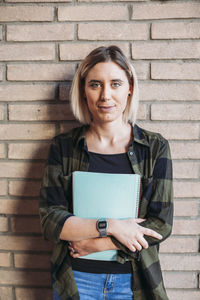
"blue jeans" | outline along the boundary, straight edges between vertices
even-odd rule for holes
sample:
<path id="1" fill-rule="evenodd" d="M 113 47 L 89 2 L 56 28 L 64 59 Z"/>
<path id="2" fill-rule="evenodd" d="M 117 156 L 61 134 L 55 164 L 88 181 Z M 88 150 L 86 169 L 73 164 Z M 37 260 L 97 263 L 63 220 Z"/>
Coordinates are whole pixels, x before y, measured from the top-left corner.
<path id="1" fill-rule="evenodd" d="M 80 300 L 133 300 L 133 293 L 131 289 L 132 274 L 98 274 L 82 272 L 77 271 L 73 271 L 75 279 L 78 289 L 80 297 Z M 61 300 L 54 290 L 53 295 L 53 300 Z"/>

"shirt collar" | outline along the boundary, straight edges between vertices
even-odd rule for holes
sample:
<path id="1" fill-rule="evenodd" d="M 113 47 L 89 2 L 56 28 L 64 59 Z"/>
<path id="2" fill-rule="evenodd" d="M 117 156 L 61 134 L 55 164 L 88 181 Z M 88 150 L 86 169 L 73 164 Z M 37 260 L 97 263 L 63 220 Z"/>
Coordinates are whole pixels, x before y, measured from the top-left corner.
<path id="1" fill-rule="evenodd" d="M 149 141 L 147 135 L 146 136 L 144 130 L 137 125 L 135 124 L 133 127 L 133 142 L 135 142 L 149 147 L 150 146 Z"/>
<path id="2" fill-rule="evenodd" d="M 72 136 L 73 142 L 76 148 L 79 145 L 86 146 L 86 132 L 89 126 L 88 125 L 84 125 L 78 128 L 78 133 L 76 130 L 75 133 L 77 133 Z"/>
<path id="3" fill-rule="evenodd" d="M 147 136 L 145 135 L 143 130 L 138 125 L 134 124 L 133 127 L 133 143 L 135 142 L 149 147 L 150 146 L 149 143 Z M 73 136 L 73 140 L 75 144 L 75 146 L 78 146 L 79 144 L 83 146 L 86 146 L 86 132 L 89 126 L 90 125 L 84 125 L 80 127 L 79 128 L 78 133 Z"/>

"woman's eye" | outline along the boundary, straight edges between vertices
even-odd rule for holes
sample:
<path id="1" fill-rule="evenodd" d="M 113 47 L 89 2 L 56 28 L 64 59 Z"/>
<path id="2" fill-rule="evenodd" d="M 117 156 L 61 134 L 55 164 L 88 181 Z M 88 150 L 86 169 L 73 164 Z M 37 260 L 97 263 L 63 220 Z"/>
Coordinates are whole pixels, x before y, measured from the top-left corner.
<path id="1" fill-rule="evenodd" d="M 90 87 L 94 88 L 98 88 L 102 85 L 99 83 L 92 83 L 91 82 Z"/>
<path id="2" fill-rule="evenodd" d="M 122 85 L 118 82 L 115 82 L 111 85 L 116 88 L 117 87 L 121 86 Z"/>

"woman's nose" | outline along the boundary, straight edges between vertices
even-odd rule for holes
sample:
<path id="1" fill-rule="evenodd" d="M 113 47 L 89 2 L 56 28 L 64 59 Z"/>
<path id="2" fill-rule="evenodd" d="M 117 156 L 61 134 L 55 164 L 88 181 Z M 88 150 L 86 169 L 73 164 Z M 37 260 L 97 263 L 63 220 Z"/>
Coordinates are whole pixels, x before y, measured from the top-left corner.
<path id="1" fill-rule="evenodd" d="M 110 100 L 111 98 L 111 91 L 110 87 L 106 86 L 102 89 L 102 93 L 101 96 L 102 100 L 107 101 L 105 100 Z"/>

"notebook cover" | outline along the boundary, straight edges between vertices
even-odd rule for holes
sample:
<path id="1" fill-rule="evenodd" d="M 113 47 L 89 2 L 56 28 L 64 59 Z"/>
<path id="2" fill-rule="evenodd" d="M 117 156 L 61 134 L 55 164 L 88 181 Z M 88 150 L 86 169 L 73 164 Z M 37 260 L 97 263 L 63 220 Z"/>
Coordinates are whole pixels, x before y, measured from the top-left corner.
<path id="1" fill-rule="evenodd" d="M 73 207 L 74 215 L 84 218 L 92 218 L 96 219 L 103 218 L 113 218 L 120 219 L 133 217 L 134 218 L 138 218 L 140 189 L 140 175 L 136 174 L 120 174 L 100 173 L 76 171 L 73 174 Z M 117 250 L 108 250 L 87 255 L 80 258 L 88 259 L 116 261 Z"/>

